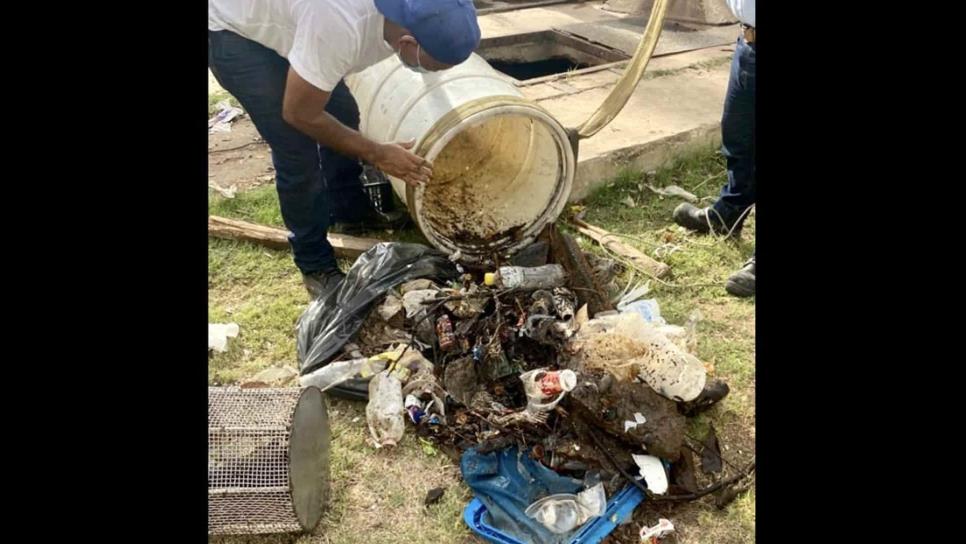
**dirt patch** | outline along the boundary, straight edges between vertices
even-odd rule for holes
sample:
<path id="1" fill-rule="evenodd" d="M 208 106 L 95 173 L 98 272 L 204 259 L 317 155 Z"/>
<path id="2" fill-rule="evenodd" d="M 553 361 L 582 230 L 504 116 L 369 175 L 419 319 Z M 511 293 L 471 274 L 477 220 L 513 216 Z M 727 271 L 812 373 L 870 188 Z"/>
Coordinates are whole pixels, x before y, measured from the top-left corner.
<path id="1" fill-rule="evenodd" d="M 734 331 L 738 337 L 749 338 L 754 342 L 755 334 L 755 310 L 753 306 L 741 307 L 731 300 L 719 301 L 697 304 L 697 308 L 703 315 L 705 320 L 723 325 Z"/>
<path id="2" fill-rule="evenodd" d="M 227 189 L 233 186 L 241 192 L 256 187 L 274 183 L 274 170 L 268 145 L 262 141 L 254 125 L 248 117 L 243 117 L 232 124 L 232 130 L 228 133 L 208 134 L 208 183 Z"/>

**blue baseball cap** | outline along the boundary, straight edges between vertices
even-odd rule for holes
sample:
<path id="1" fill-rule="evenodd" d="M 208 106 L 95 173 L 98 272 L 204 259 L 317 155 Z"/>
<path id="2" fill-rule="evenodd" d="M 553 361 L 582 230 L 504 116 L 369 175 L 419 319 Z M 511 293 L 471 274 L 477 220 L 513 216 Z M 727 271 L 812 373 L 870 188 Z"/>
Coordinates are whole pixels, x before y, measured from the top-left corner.
<path id="1" fill-rule="evenodd" d="M 435 59 L 446 64 L 456 65 L 466 60 L 479 44 L 481 35 L 477 20 L 476 10 L 472 0 L 374 0 L 377 8 L 386 18 L 410 31 L 420 46 Z"/>

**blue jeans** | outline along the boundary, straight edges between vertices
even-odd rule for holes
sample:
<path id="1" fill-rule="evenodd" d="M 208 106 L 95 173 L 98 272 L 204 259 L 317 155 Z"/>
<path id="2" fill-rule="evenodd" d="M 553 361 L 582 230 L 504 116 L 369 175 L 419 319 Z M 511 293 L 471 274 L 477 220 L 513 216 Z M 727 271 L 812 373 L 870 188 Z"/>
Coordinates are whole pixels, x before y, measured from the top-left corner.
<path id="1" fill-rule="evenodd" d="M 274 51 L 229 31 L 209 32 L 209 67 L 219 84 L 236 98 L 248 114 L 262 138 L 270 145 L 282 217 L 291 234 L 289 240 L 293 250 L 295 263 L 302 272 L 307 274 L 337 266 L 333 250 L 327 239 L 327 230 L 331 220 L 354 221 L 371 206 L 358 178 L 362 170 L 358 160 L 346 157 L 320 145 L 316 141 L 285 122 L 282 117 L 282 107 L 289 62 Z M 343 81 L 332 92 L 325 110 L 347 126 L 357 129 L 359 122 L 358 106 Z"/>
<path id="2" fill-rule="evenodd" d="M 756 202 L 755 169 L 755 45 L 746 43 L 740 36 L 734 54 L 721 124 L 722 136 L 722 153 L 726 157 L 728 181 L 721 191 L 719 198 L 713 207 L 729 226 L 739 219 L 744 220 L 743 212 Z"/>

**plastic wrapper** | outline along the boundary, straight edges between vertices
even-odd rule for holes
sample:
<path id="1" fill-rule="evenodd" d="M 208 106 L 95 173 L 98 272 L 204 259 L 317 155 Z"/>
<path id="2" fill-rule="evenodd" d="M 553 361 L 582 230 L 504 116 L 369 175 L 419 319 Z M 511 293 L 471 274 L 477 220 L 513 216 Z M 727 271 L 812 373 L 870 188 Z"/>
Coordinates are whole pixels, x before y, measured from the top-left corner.
<path id="1" fill-rule="evenodd" d="M 702 392 L 706 381 L 706 371 L 702 362 L 670 339 L 658 327 L 648 322 L 636 311 L 592 319 L 582 326 L 578 338 L 583 355 L 583 364 L 588 368 L 601 368 L 610 372 L 620 379 L 627 381 L 640 377 L 658 393 L 671 400 L 692 401 Z"/>
<path id="2" fill-rule="evenodd" d="M 632 458 L 640 470 L 640 475 L 644 480 L 649 490 L 658 495 L 666 493 L 669 485 L 666 472 L 663 463 L 658 457 L 651 455 L 646 455 L 632 454 Z"/>
<path id="3" fill-rule="evenodd" d="M 223 352 L 227 351 L 228 338 L 236 338 L 239 333 L 239 327 L 236 323 L 220 324 L 214 324 L 208 323 L 208 349 L 219 352 Z"/>
<path id="4" fill-rule="evenodd" d="M 406 311 L 406 317 L 410 319 L 421 319 L 429 308 L 425 301 L 437 298 L 438 290 L 432 289 L 420 289 L 406 292 L 402 299 L 402 303 Z"/>
<path id="5" fill-rule="evenodd" d="M 598 517 L 604 514 L 607 504 L 605 491 L 602 483 L 598 483 L 577 494 L 557 494 L 548 496 L 533 503 L 526 509 L 525 514 L 529 517 L 537 520 L 553 533 L 558 534 L 566 534 L 581 526 L 592 517 Z"/>

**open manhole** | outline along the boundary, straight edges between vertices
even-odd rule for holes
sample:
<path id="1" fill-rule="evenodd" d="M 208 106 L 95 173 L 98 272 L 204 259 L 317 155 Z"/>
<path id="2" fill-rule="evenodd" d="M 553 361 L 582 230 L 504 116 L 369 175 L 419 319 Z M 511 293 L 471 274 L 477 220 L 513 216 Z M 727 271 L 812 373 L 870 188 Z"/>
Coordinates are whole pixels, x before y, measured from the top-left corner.
<path id="1" fill-rule="evenodd" d="M 576 3 L 584 0 L 474 0 L 474 4 L 477 10 L 477 15 L 484 15 L 490 13 L 495 13 L 518 10 L 560 4 Z"/>
<path id="2" fill-rule="evenodd" d="M 477 53 L 489 62 L 493 68 L 519 81 L 523 81 L 629 59 L 625 53 L 595 44 L 564 33 L 549 30 L 545 31 L 483 39 Z"/>

